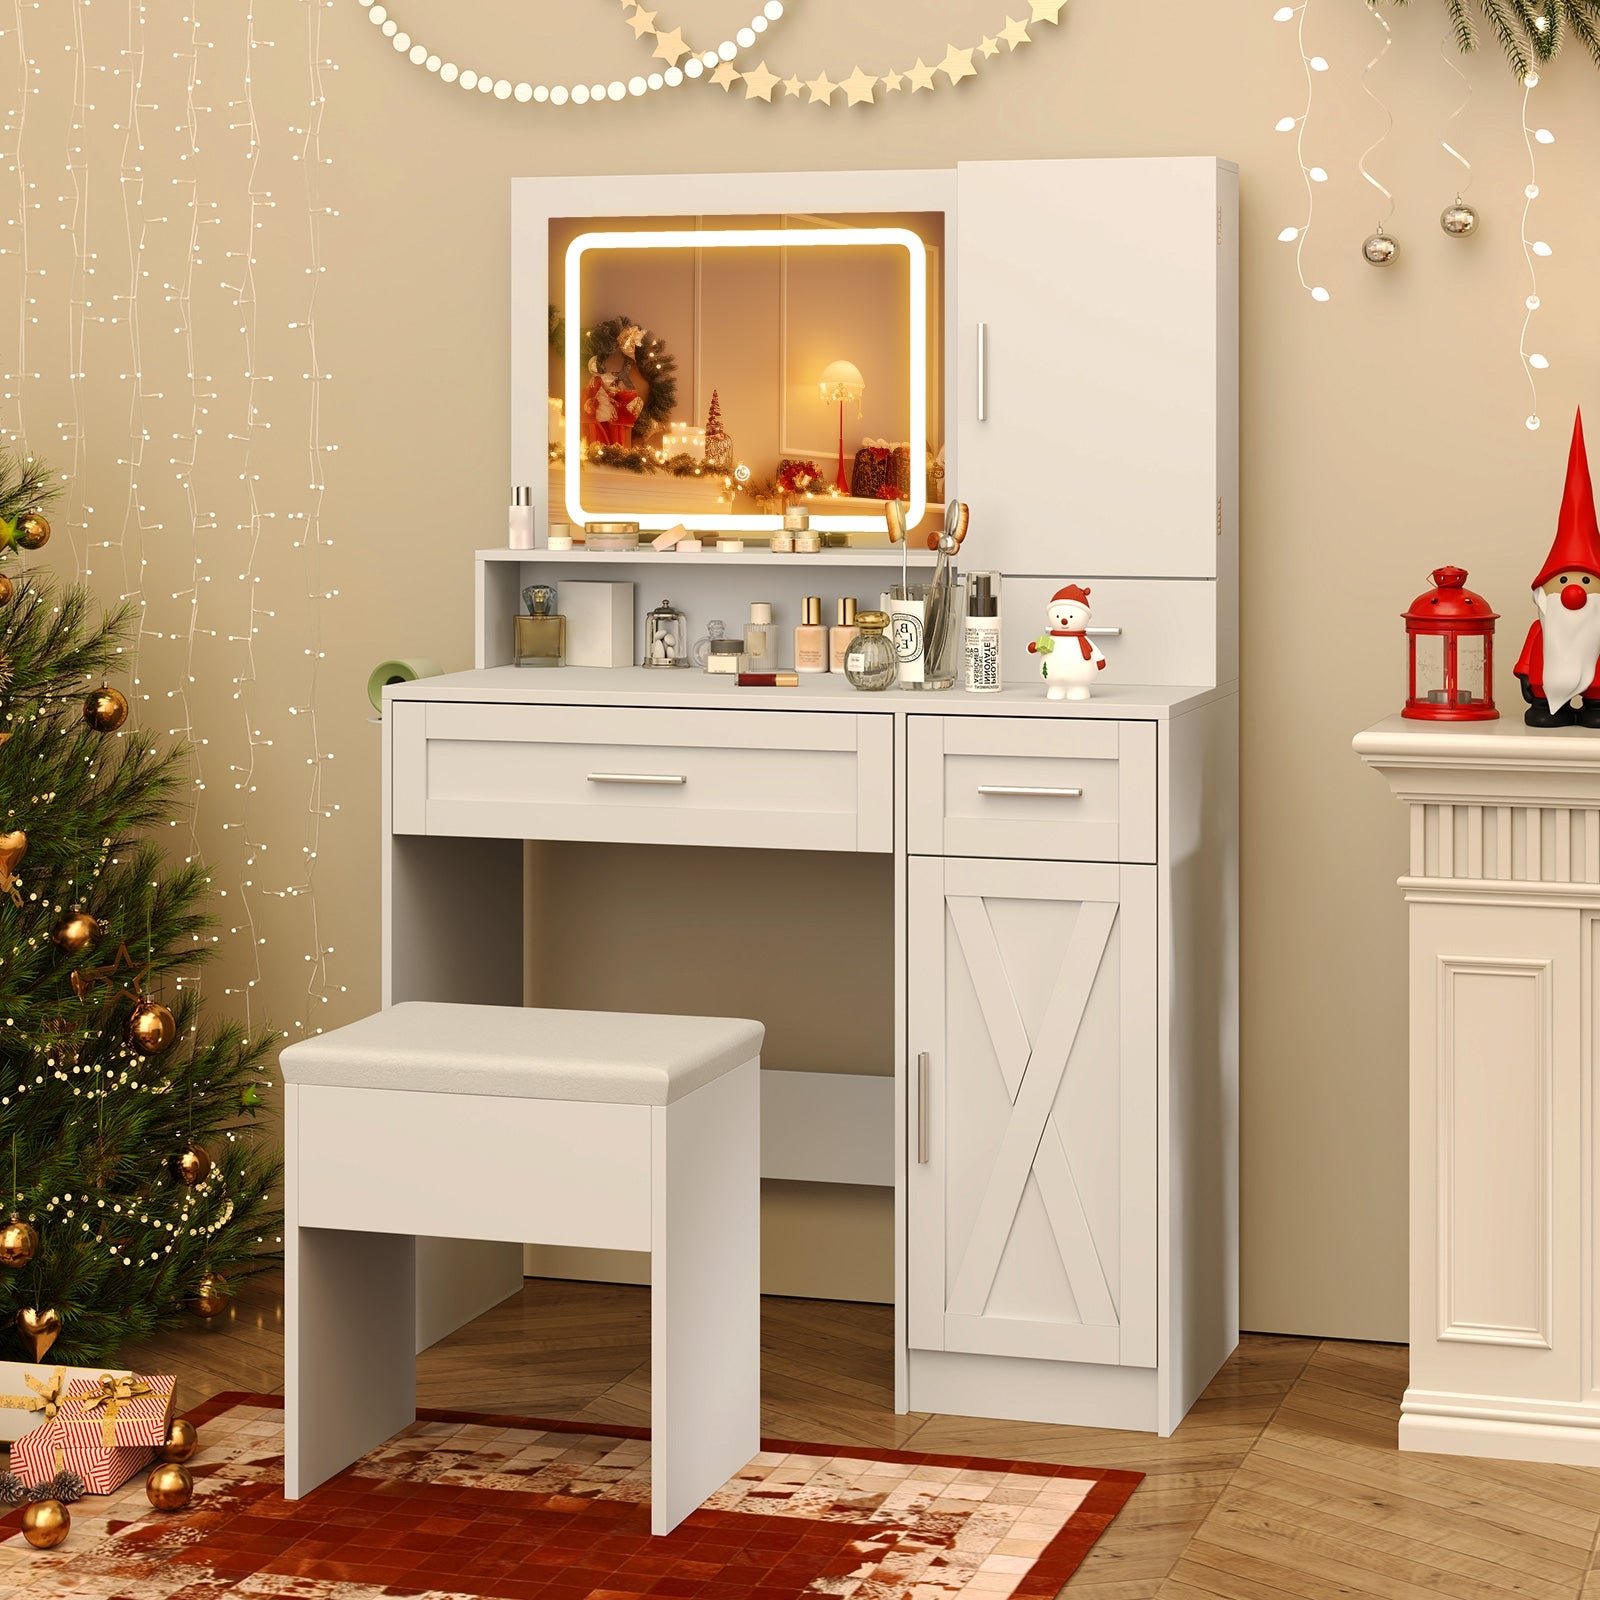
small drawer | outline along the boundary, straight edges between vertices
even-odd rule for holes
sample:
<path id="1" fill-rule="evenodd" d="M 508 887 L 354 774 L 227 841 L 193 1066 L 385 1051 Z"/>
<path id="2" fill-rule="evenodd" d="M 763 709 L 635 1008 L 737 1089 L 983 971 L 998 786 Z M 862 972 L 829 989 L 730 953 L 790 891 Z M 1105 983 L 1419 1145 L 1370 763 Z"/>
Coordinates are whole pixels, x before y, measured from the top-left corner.
<path id="1" fill-rule="evenodd" d="M 909 719 L 908 840 L 912 854 L 1149 863 L 1156 860 L 1156 729 L 1150 722 L 1061 721 L 1027 718 L 918 715 Z"/>
<path id="2" fill-rule="evenodd" d="M 847 714 L 402 701 L 393 704 L 393 827 L 395 832 L 534 839 L 885 852 L 892 848 L 893 737 L 890 717 Z"/>

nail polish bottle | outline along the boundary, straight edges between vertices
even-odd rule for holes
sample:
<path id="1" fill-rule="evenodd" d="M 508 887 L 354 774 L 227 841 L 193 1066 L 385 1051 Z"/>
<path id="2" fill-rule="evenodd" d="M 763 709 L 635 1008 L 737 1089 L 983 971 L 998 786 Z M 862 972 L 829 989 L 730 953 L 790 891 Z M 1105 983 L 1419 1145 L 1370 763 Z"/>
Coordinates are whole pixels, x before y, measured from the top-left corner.
<path id="1" fill-rule="evenodd" d="M 822 623 L 821 597 L 807 596 L 802 601 L 802 620 L 795 630 L 795 669 L 802 673 L 826 673 L 829 669 L 829 648 L 828 631 Z"/>
<path id="2" fill-rule="evenodd" d="M 830 670 L 837 673 L 845 671 L 845 661 L 851 641 L 857 636 L 857 600 L 851 596 L 836 601 L 836 622 L 830 631 Z"/>

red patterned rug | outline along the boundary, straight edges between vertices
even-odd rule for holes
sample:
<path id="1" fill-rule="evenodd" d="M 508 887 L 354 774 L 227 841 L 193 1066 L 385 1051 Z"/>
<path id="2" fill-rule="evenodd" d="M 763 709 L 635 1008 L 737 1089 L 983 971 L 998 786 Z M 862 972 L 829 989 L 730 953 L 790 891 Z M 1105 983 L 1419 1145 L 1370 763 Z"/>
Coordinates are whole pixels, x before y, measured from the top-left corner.
<path id="1" fill-rule="evenodd" d="M 115 1495 L 78 1502 L 68 1542 L 46 1553 L 25 1545 L 14 1513 L 0 1522 L 0 1596 L 77 1597 L 87 1600 L 559 1600 L 796 1600 L 804 1595 L 854 1600 L 1052 1600 L 1141 1481 L 1134 1472 L 764 1441 L 763 1454 L 668 1537 L 648 1535 L 648 1441 L 640 1430 L 425 1410 L 413 1427 L 298 1503 L 283 1500 L 281 1399 L 227 1393 L 188 1414 L 202 1427 L 194 1500 L 179 1514 L 154 1513 L 144 1498 L 142 1473 Z"/>

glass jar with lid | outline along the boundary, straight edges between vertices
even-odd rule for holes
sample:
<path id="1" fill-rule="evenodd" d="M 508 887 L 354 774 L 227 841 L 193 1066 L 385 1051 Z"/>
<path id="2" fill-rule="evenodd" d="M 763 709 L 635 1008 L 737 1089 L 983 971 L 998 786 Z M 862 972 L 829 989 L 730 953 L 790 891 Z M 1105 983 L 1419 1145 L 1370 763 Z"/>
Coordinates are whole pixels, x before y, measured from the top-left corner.
<path id="1" fill-rule="evenodd" d="M 648 612 L 646 619 L 644 667 L 653 668 L 688 668 L 691 664 L 686 618 L 683 613 L 672 606 L 668 600 Z"/>
<path id="2" fill-rule="evenodd" d="M 856 618 L 858 632 L 847 648 L 844 668 L 847 679 L 856 689 L 874 691 L 887 689 L 895 685 L 897 674 L 897 660 L 894 646 L 885 633 L 890 621 L 889 615 L 881 610 L 858 611 Z"/>

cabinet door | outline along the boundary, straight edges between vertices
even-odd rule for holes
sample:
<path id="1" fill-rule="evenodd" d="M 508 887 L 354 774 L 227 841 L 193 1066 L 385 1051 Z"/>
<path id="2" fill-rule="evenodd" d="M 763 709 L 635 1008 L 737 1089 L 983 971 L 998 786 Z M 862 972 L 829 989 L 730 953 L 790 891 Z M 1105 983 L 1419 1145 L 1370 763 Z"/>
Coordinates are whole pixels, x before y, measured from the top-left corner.
<path id="1" fill-rule="evenodd" d="M 1109 576 L 1215 577 L 1218 569 L 1218 307 L 1222 228 L 1233 202 L 1212 159 L 1182 158 L 964 163 L 958 167 L 956 490 L 981 503 L 982 561 L 1007 573 L 1066 578 Z"/>
<path id="2" fill-rule="evenodd" d="M 1139 1366 L 1156 1361 L 1156 1002 L 1155 869 L 1149 866 L 915 857 L 909 864 L 909 1045 L 912 1070 L 908 1192 L 909 1336 L 915 1348 Z"/>

